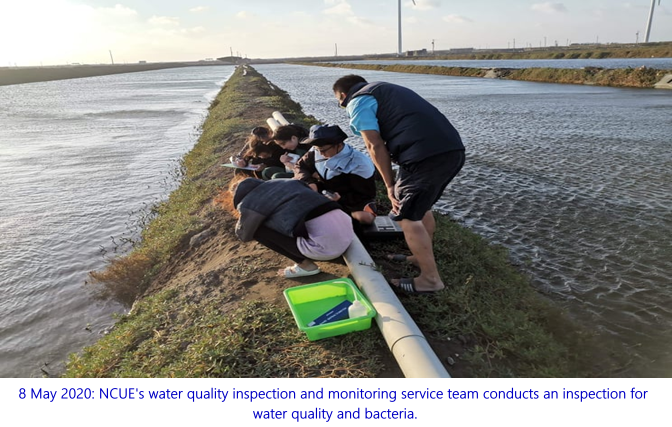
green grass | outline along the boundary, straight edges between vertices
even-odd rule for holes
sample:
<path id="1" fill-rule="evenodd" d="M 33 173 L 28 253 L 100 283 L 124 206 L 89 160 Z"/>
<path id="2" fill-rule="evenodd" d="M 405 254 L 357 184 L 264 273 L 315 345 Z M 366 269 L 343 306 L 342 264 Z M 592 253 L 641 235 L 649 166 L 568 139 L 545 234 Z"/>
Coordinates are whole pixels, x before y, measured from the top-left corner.
<path id="1" fill-rule="evenodd" d="M 144 299 L 134 306 L 133 313 L 120 318 L 113 332 L 79 354 L 71 356 L 66 377 L 307 377 L 373 377 L 380 371 L 381 340 L 374 329 L 318 342 L 311 342 L 298 330 L 287 308 L 260 302 L 246 302 L 229 311 L 222 309 L 227 306 L 217 299 L 197 304 L 184 299 L 175 291 L 165 291 Z"/>

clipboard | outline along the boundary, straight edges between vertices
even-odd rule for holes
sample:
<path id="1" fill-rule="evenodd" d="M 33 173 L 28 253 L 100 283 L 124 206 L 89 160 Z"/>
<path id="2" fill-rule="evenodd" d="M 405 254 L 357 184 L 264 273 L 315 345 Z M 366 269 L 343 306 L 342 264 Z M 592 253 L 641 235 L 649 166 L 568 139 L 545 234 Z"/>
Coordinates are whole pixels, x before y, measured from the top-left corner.
<path id="1" fill-rule="evenodd" d="M 227 164 L 223 164 L 220 166 L 227 167 L 237 169 L 253 171 L 257 171 L 259 166 L 257 165 L 249 165 L 242 167 L 236 165 L 232 163 L 225 163 Z"/>

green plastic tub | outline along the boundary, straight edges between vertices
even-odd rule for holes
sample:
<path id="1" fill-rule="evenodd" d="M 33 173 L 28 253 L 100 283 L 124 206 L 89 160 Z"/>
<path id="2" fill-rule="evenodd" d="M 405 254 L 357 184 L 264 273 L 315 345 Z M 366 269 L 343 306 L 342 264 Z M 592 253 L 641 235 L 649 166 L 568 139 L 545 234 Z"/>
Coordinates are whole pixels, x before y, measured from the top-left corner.
<path id="1" fill-rule="evenodd" d="M 284 295 L 288 303 L 298 327 L 301 331 L 305 332 L 309 340 L 313 341 L 325 338 L 368 329 L 371 325 L 371 319 L 377 314 L 371 303 L 370 303 L 351 280 L 346 278 L 341 278 L 333 280 L 284 289 Z M 358 299 L 367 309 L 367 315 L 352 319 L 346 319 L 320 325 L 306 326 L 312 321 L 332 308 L 346 300 L 353 302 Z"/>

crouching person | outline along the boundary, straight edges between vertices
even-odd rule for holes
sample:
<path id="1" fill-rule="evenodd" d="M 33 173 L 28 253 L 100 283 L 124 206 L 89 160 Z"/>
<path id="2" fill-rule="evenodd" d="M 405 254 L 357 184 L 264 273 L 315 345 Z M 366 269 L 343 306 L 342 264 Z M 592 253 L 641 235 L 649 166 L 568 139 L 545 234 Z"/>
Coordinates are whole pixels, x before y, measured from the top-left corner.
<path id="1" fill-rule="evenodd" d="M 255 240 L 272 250 L 292 260 L 295 264 L 278 271 L 279 275 L 289 278 L 317 275 L 320 271 L 314 260 L 323 261 L 335 259 L 345 252 L 354 238 L 354 234 L 350 217 L 341 209 L 339 204 L 315 192 L 304 183 L 296 180 L 275 180 L 265 181 L 248 177 L 232 187 L 233 203 L 240 215 L 235 230 L 238 237 L 243 241 Z"/>
<path id="2" fill-rule="evenodd" d="M 309 137 L 301 141 L 301 145 L 314 147 L 297 162 L 295 168 L 295 178 L 307 183 L 314 190 L 322 193 L 332 200 L 338 202 L 348 214 L 360 223 L 366 225 L 374 222 L 376 209 L 375 205 L 376 187 L 374 175 L 375 167 L 371 159 L 344 142 L 347 136 L 338 125 L 316 125 L 311 127 Z"/>

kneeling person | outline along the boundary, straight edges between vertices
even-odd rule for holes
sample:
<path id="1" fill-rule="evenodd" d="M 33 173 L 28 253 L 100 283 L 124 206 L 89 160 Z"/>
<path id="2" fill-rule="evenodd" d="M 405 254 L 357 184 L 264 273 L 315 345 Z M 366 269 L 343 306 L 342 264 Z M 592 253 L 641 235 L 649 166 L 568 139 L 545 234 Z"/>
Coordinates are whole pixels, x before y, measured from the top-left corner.
<path id="1" fill-rule="evenodd" d="M 371 160 L 363 153 L 358 151 L 344 142 L 347 136 L 338 125 L 316 125 L 311 127 L 309 137 L 300 143 L 304 145 L 309 145 L 313 147 L 310 151 L 297 161 L 295 168 L 295 178 L 307 183 L 314 191 L 321 192 L 332 200 L 336 201 L 356 220 L 365 225 L 373 223 L 375 216 L 375 198 L 376 194 L 375 173 L 375 167 Z"/>

